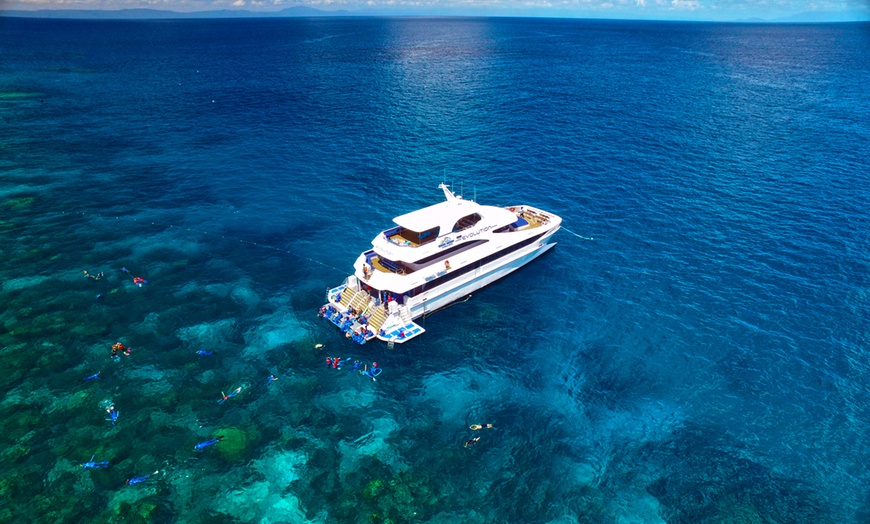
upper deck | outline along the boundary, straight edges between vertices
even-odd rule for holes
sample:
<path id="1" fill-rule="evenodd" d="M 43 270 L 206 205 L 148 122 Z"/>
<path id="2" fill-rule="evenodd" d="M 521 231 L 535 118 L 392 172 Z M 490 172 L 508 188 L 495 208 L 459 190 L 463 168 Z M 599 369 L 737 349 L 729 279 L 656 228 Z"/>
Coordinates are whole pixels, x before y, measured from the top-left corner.
<path id="1" fill-rule="evenodd" d="M 542 211 L 526 206 L 504 207 L 481 205 L 455 195 L 443 183 L 438 187 L 444 190 L 446 201 L 399 216 L 393 219 L 397 226 L 381 232 L 371 243 L 378 257 L 408 264 L 418 264 L 422 261 L 438 254 L 453 245 L 484 236 L 489 233 L 514 231 L 542 226 L 554 217 Z M 381 271 L 404 272 L 388 263 L 372 266 Z"/>
<path id="2" fill-rule="evenodd" d="M 404 275 L 411 274 L 420 267 L 477 246 L 487 241 L 486 237 L 480 234 L 490 232 L 499 234 L 533 230 L 550 224 L 555 216 L 536 208 L 522 205 L 499 208 L 491 206 L 476 206 L 480 208 L 491 208 L 499 211 L 499 222 L 487 225 L 479 214 L 465 215 L 448 234 L 439 236 L 430 229 L 422 233 L 398 227 L 384 231 L 373 242 L 373 249 L 365 259 L 374 271 Z M 477 243 L 468 241 L 477 238 Z M 466 249 L 458 249 L 461 244 Z M 498 228 L 495 224 L 503 224 Z M 363 277 L 368 278 L 364 271 Z"/>

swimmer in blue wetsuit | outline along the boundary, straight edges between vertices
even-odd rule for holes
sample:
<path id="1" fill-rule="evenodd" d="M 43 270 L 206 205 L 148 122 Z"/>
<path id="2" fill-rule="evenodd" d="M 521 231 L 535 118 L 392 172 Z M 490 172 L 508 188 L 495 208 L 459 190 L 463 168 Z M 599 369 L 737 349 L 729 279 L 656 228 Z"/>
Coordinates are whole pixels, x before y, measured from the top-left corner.
<path id="1" fill-rule="evenodd" d="M 278 379 L 274 374 L 270 374 L 267 380 L 266 384 L 268 385 L 275 381 L 279 380 Z"/>
<path id="2" fill-rule="evenodd" d="M 158 469 L 156 472 L 150 473 L 146 475 L 129 479 L 126 482 L 127 485 L 134 485 L 143 482 L 152 476 L 158 473 L 159 471 Z"/>
<path id="3" fill-rule="evenodd" d="M 237 389 L 232 392 L 228 395 L 225 395 L 222 391 L 222 398 L 217 402 L 222 404 L 222 403 L 231 398 L 232 398 L 238 394 L 239 394 L 242 388 L 238 387 Z"/>
<path id="4" fill-rule="evenodd" d="M 83 379 L 84 381 L 99 380 L 100 371 L 96 373 Z"/>
<path id="5" fill-rule="evenodd" d="M 105 420 L 110 421 L 111 421 L 113 426 L 114 426 L 117 419 L 119 415 L 119 412 L 115 409 L 114 405 L 112 405 L 106 410 L 110 417 Z"/>
<path id="6" fill-rule="evenodd" d="M 88 462 L 81 464 L 82 469 L 103 469 L 108 467 L 109 463 L 108 461 L 100 462 L 94 462 L 95 455 L 93 455 Z"/>
<path id="7" fill-rule="evenodd" d="M 376 378 L 382 371 L 377 362 L 372 362 L 372 368 L 368 370 L 368 366 L 364 366 L 364 370 L 360 372 L 363 375 L 369 377 L 374 381 L 376 381 Z"/>
<path id="8" fill-rule="evenodd" d="M 202 450 L 208 447 L 216 444 L 220 442 L 225 436 L 218 436 L 216 437 L 199 443 L 195 445 L 195 450 Z"/>
<path id="9" fill-rule="evenodd" d="M 204 356 L 209 356 L 214 354 L 214 352 L 205 350 L 203 349 L 199 349 L 196 353 L 197 355 Z"/>

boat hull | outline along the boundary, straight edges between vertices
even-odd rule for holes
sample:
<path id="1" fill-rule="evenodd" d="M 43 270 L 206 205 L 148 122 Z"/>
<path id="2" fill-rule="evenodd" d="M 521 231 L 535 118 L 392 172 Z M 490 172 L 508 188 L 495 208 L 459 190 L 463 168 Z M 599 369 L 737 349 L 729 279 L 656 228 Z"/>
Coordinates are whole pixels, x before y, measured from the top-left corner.
<path id="1" fill-rule="evenodd" d="M 527 264 L 556 245 L 556 243 L 548 243 L 544 241 L 512 255 L 510 260 L 500 259 L 478 269 L 467 276 L 450 283 L 450 287 L 441 291 L 436 295 L 425 295 L 408 305 L 411 318 L 415 320 L 443 308 L 460 299 L 506 276 Z"/>

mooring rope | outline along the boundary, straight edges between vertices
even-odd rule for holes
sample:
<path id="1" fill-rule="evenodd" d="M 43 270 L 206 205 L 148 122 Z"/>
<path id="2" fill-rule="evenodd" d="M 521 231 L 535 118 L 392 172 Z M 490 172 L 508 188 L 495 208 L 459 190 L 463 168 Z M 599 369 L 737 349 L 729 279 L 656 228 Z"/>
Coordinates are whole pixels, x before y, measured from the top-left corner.
<path id="1" fill-rule="evenodd" d="M 595 239 L 592 237 L 588 237 L 580 235 L 563 226 L 560 228 L 571 234 L 575 236 L 584 240 L 592 241 Z"/>

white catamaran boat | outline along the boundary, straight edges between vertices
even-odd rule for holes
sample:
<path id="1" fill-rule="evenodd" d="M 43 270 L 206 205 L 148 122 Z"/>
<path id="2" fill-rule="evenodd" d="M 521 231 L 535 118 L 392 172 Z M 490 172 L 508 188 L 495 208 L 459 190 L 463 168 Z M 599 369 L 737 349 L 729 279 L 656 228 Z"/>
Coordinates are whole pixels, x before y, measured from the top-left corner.
<path id="1" fill-rule="evenodd" d="M 320 314 L 341 328 L 348 337 L 359 343 L 375 338 L 390 342 L 402 343 L 426 331 L 415 320 L 462 298 L 519 268 L 556 245 L 549 242 L 562 225 L 560 216 L 526 205 L 501 207 L 482 205 L 456 195 L 443 183 L 438 186 L 444 193 L 446 201 L 396 217 L 396 226 L 381 232 L 372 240 L 372 248 L 362 253 L 354 263 L 354 273 L 341 285 L 327 291 L 327 302 L 320 310 Z"/>

